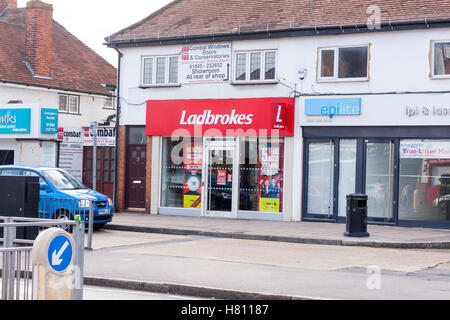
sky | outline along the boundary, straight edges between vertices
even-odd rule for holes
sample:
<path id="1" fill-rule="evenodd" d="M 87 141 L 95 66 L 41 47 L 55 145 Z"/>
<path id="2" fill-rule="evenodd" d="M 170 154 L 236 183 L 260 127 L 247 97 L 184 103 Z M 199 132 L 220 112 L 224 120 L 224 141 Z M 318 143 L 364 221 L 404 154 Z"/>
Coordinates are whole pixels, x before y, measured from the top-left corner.
<path id="1" fill-rule="evenodd" d="M 117 52 L 103 45 L 104 38 L 120 30 L 141 20 L 171 1 L 172 0 L 42 0 L 42 1 L 53 5 L 53 18 L 70 32 L 113 65 L 117 68 Z M 18 7 L 25 7 L 28 0 L 18 0 Z"/>

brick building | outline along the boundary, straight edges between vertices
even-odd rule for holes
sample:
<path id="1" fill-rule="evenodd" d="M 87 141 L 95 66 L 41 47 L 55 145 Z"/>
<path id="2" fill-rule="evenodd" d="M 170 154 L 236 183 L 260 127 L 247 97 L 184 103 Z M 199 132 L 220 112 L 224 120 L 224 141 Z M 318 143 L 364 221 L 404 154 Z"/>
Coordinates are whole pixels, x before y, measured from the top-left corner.
<path id="1" fill-rule="evenodd" d="M 121 210 L 137 208 L 152 214 L 300 221 L 344 222 L 346 217 L 346 195 L 356 192 L 368 194 L 370 224 L 450 227 L 450 134 L 448 124 L 450 113 L 450 36 L 450 8 L 447 1 L 368 1 L 364 0 L 338 1 L 251 0 L 247 1 L 179 0 L 170 3 L 141 21 L 106 38 L 107 44 L 120 52 L 120 98 L 119 163 L 121 168 L 117 178 L 117 202 Z"/>
<path id="2" fill-rule="evenodd" d="M 16 118 L 18 123 L 0 128 L 0 164 L 34 165 L 59 166 L 71 172 L 88 185 L 92 184 L 92 154 L 92 146 L 83 142 L 84 129 L 94 121 L 102 122 L 115 116 L 114 99 L 117 73 L 115 68 L 73 35 L 53 18 L 53 6 L 44 2 L 36 0 L 29 1 L 25 8 L 17 8 L 17 0 L 0 0 L 0 116 L 10 115 Z M 114 165 L 114 145 L 100 148 L 101 162 L 98 185 L 101 191 L 113 195 Z"/>

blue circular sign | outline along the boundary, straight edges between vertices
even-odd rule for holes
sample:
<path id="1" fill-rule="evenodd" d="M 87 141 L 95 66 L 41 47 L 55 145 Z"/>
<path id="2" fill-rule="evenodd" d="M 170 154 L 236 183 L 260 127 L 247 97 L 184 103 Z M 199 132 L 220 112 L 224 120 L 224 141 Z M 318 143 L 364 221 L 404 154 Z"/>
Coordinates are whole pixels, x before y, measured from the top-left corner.
<path id="1" fill-rule="evenodd" d="M 68 268 L 72 261 L 73 249 L 71 240 L 67 236 L 63 235 L 59 235 L 52 240 L 49 246 L 48 253 L 48 261 L 51 268 L 58 272 L 63 272 Z"/>

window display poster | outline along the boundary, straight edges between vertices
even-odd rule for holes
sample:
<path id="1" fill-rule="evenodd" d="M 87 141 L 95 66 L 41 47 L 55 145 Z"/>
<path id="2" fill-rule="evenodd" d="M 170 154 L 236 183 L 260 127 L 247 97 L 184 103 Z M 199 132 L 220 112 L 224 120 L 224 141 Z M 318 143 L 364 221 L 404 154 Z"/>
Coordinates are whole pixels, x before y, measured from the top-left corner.
<path id="1" fill-rule="evenodd" d="M 217 175 L 217 185 L 222 185 L 222 186 L 226 185 L 227 173 L 227 171 L 225 170 L 218 170 Z"/>
<path id="2" fill-rule="evenodd" d="M 258 181 L 259 181 L 258 192 L 258 211 L 267 212 L 282 212 L 281 204 L 282 198 L 282 192 L 283 178 L 280 154 L 280 145 L 260 144 L 259 161 L 259 168 L 260 166 Z"/>
<path id="3" fill-rule="evenodd" d="M 183 164 L 184 168 L 183 179 L 183 204 L 184 208 L 199 209 L 201 208 L 201 184 L 203 148 L 201 144 L 186 144 L 184 150 L 184 159 Z"/>

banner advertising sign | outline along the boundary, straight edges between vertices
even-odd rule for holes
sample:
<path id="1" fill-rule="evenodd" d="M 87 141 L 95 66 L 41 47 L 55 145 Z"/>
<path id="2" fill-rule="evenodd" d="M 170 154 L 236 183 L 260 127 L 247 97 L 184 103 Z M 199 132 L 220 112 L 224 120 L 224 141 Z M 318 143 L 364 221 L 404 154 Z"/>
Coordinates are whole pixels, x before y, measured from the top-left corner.
<path id="1" fill-rule="evenodd" d="M 58 130 L 58 109 L 41 108 L 41 133 L 44 134 L 57 134 Z"/>
<path id="2" fill-rule="evenodd" d="M 217 99 L 195 100 L 152 100 L 147 102 L 146 134 L 150 136 L 294 136 L 294 98 L 255 98 L 253 99 Z"/>
<path id="3" fill-rule="evenodd" d="M 83 152 L 83 139 L 82 128 L 69 128 L 59 128 L 57 137 L 58 141 L 61 141 L 60 148 L 60 153 L 59 166 L 70 173 L 81 182 L 82 180 Z"/>
<path id="4" fill-rule="evenodd" d="M 203 152 L 203 148 L 202 144 L 186 144 L 184 152 L 184 159 L 183 188 L 183 204 L 184 208 L 201 209 L 201 183 Z"/>
<path id="5" fill-rule="evenodd" d="M 195 83 L 218 82 L 226 82 L 230 80 L 231 68 L 231 60 L 232 56 L 231 43 L 219 43 L 215 44 L 193 45 L 182 47 L 180 74 L 181 78 L 180 83 Z"/>
<path id="6" fill-rule="evenodd" d="M 26 134 L 30 133 L 31 125 L 30 127 L 31 117 L 31 109 L 0 109 L 0 133 L 6 133 L 4 134 L 13 133 L 19 133 Z"/>
<path id="7" fill-rule="evenodd" d="M 116 133 L 115 127 L 99 127 L 97 131 L 97 146 L 100 147 L 114 147 L 115 145 Z M 83 128 L 84 134 L 83 133 L 84 141 L 84 145 L 87 146 L 93 146 L 93 135 L 90 131 L 90 128 L 86 127 L 87 128 Z"/>
<path id="8" fill-rule="evenodd" d="M 450 142 L 446 141 L 418 141 L 416 142 L 412 141 L 401 141 L 400 146 L 400 158 L 407 158 L 430 159 L 450 159 Z"/>
<path id="9" fill-rule="evenodd" d="M 282 190 L 283 182 L 282 165 L 280 159 L 280 149 L 281 145 L 261 144 L 259 150 L 260 148 L 259 160 L 260 164 L 259 177 L 259 195 L 258 193 L 259 201 L 259 211 L 264 212 L 282 212 L 281 204 L 282 198 Z"/>

